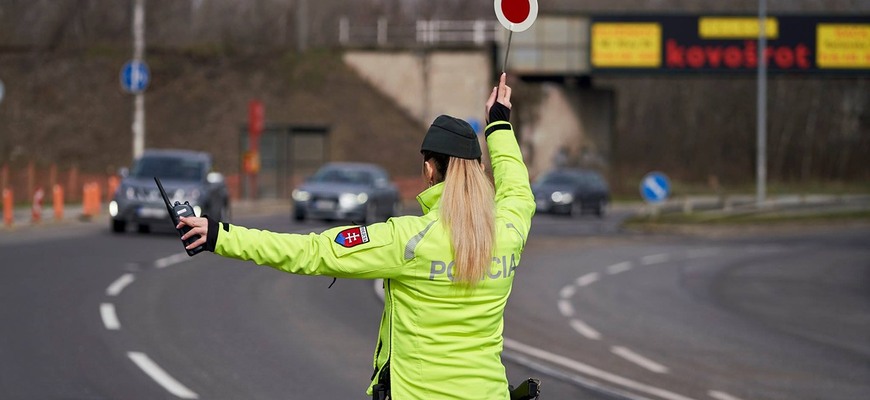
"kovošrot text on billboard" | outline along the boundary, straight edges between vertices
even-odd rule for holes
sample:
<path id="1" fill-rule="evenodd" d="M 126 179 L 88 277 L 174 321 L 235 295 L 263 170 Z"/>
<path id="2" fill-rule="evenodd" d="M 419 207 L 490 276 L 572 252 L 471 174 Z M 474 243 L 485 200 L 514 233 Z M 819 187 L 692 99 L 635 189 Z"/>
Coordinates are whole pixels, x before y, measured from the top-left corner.
<path id="1" fill-rule="evenodd" d="M 758 42 L 759 26 L 757 16 L 706 16 L 694 15 L 636 16 L 594 16 L 590 26 L 591 66 L 595 72 L 644 71 L 673 72 L 749 72 L 758 68 Z M 771 16 L 765 19 L 764 29 L 767 43 L 763 56 L 771 72 L 815 73 L 832 71 L 870 73 L 870 16 Z"/>

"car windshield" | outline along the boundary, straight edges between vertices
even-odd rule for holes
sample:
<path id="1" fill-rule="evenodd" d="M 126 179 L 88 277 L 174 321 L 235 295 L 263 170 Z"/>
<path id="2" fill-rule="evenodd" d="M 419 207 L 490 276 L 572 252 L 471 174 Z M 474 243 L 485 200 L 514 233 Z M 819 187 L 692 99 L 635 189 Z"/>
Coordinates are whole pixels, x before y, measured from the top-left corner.
<path id="1" fill-rule="evenodd" d="M 362 184 L 371 184 L 373 180 L 372 174 L 368 171 L 344 168 L 325 168 L 320 170 L 311 178 L 310 182 L 329 183 Z"/>
<path id="2" fill-rule="evenodd" d="M 552 172 L 541 177 L 538 182 L 540 184 L 551 185 L 555 185 L 576 184 L 579 179 L 578 175 L 566 172 Z"/>
<path id="3" fill-rule="evenodd" d="M 198 181 L 202 180 L 205 172 L 205 163 L 201 160 L 192 160 L 183 158 L 167 156 L 148 156 L 140 159 L 135 165 L 130 175 L 139 178 L 146 178 L 157 177 L 161 179 L 170 179 L 192 181 Z"/>

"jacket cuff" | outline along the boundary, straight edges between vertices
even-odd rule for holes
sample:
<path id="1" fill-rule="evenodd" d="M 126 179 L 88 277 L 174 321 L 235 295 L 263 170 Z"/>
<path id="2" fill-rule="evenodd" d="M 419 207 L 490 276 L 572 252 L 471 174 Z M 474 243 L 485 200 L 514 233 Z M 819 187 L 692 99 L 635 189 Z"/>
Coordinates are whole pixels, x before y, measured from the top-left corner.
<path id="1" fill-rule="evenodd" d="M 209 251 L 214 252 L 216 247 L 217 239 L 219 232 L 221 223 L 207 216 L 205 216 L 208 222 L 208 228 L 205 249 Z"/>
<path id="2" fill-rule="evenodd" d="M 509 122 L 499 121 L 490 123 L 485 130 L 485 137 L 488 137 L 492 133 L 498 130 L 512 130 L 512 126 Z"/>

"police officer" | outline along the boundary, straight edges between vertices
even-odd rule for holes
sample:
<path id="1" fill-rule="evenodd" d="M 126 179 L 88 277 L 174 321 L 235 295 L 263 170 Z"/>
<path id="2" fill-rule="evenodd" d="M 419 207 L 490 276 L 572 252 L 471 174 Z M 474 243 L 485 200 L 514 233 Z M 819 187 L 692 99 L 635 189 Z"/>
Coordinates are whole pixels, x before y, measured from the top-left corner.
<path id="1" fill-rule="evenodd" d="M 182 239 L 198 234 L 202 237 L 187 248 L 205 245 L 208 250 L 223 256 L 250 261 L 294 274 L 333 276 L 343 278 L 384 279 L 384 308 L 373 362 L 374 372 L 367 393 L 378 399 L 509 399 L 509 387 L 500 357 L 503 346 L 503 313 L 527 238 L 535 206 L 527 171 L 509 119 L 511 90 L 503 73 L 486 102 L 487 124 L 485 131 L 495 186 L 485 173 L 479 141 L 469 123 L 442 114 L 433 121 L 422 142 L 423 176 L 429 187 L 417 196 L 423 216 L 403 216 L 366 226 L 335 227 L 318 234 L 284 234 L 246 228 L 205 218 L 185 218 L 179 223 L 192 228 Z"/>

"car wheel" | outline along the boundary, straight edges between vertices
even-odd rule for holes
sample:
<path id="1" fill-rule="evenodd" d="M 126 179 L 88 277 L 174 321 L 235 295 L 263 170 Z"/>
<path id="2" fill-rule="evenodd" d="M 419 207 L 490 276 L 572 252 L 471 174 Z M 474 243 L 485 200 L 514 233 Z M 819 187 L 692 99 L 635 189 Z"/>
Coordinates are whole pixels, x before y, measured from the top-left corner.
<path id="1" fill-rule="evenodd" d="M 578 217 L 582 215 L 583 213 L 582 201 L 576 201 L 571 204 L 571 205 L 567 213 L 569 215 Z"/>
<path id="2" fill-rule="evenodd" d="M 113 220 L 115 219 L 111 220 L 111 228 L 112 232 L 117 233 L 124 233 L 126 228 L 126 222 L 123 220 Z"/>
<path id="3" fill-rule="evenodd" d="M 369 202 L 366 207 L 365 219 L 365 223 L 367 224 L 371 224 L 377 221 L 377 209 L 374 203 L 373 202 Z"/>
<path id="4" fill-rule="evenodd" d="M 140 233 L 145 234 L 150 233 L 151 230 L 149 225 L 145 224 L 139 224 L 137 228 L 137 232 Z"/>
<path id="5" fill-rule="evenodd" d="M 306 217 L 304 212 L 302 210 L 298 210 L 298 209 L 294 211 L 294 215 L 293 217 L 295 221 L 300 222 L 304 221 Z"/>
<path id="6" fill-rule="evenodd" d="M 600 218 L 604 217 L 606 206 L 606 201 L 602 199 L 603 200 L 599 200 L 599 202 L 597 206 L 596 205 L 595 214 Z"/>

